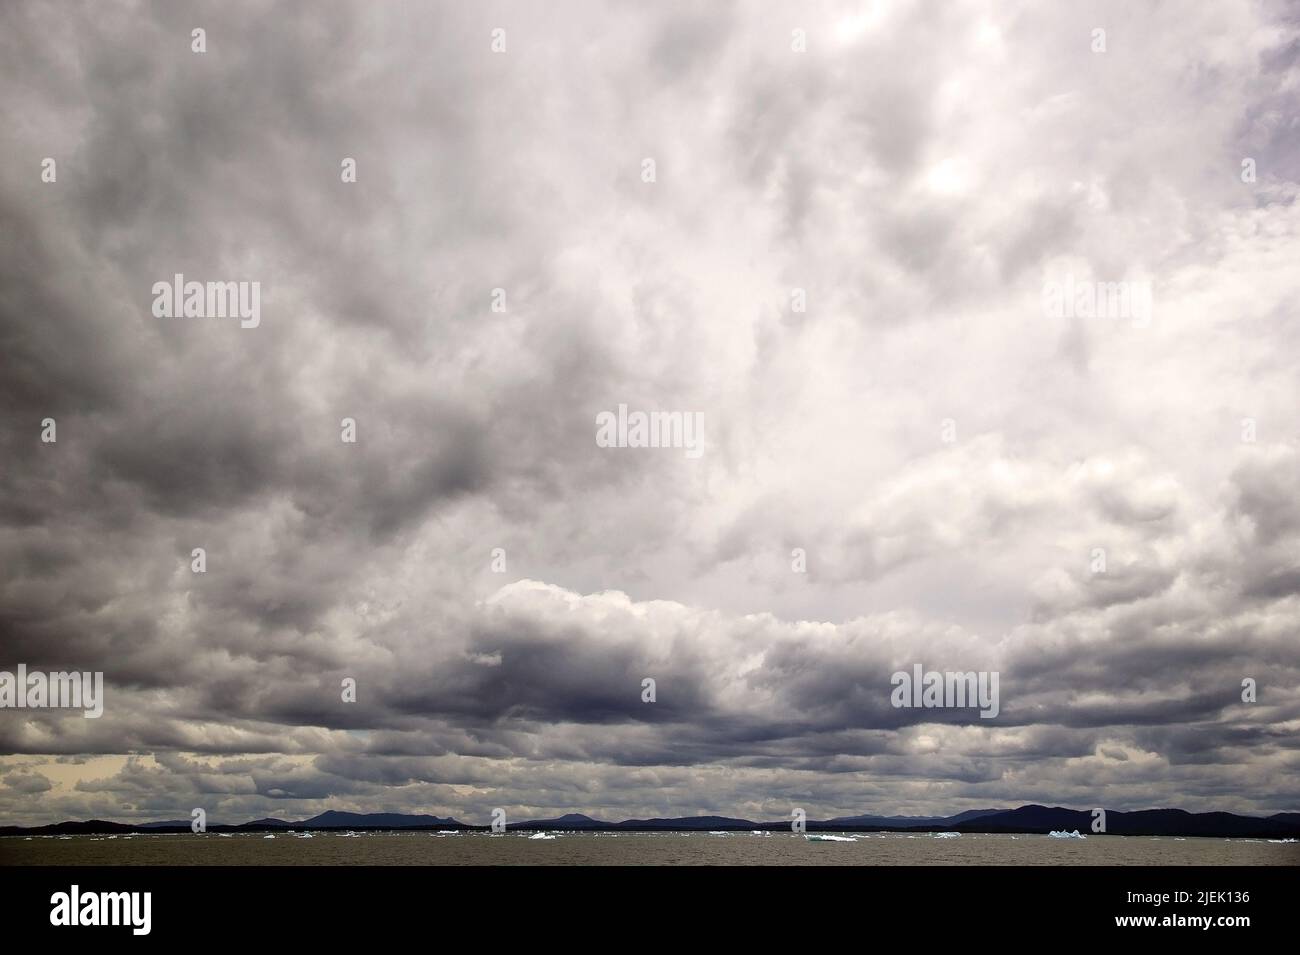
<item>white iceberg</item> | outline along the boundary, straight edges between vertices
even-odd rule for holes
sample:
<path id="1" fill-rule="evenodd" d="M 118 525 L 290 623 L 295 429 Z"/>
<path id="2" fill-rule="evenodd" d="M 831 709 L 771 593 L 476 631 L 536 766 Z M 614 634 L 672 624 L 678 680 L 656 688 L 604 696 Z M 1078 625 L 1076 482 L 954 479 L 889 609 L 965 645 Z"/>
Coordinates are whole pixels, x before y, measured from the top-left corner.
<path id="1" fill-rule="evenodd" d="M 1052 838 L 1061 838 L 1086 839 L 1087 837 L 1083 835 L 1082 836 L 1077 829 L 1072 832 L 1060 831 L 1052 831 L 1047 835 Z"/>
<path id="2" fill-rule="evenodd" d="M 527 837 L 530 840 L 554 840 L 557 836 L 544 832 L 537 832 Z"/>
<path id="3" fill-rule="evenodd" d="M 850 837 L 825 834 L 805 834 L 806 840 L 812 842 L 856 842 L 856 837 Z"/>
<path id="4" fill-rule="evenodd" d="M 962 833 L 948 831 L 950 832 L 936 832 L 931 835 L 935 838 L 946 839 L 960 837 Z"/>

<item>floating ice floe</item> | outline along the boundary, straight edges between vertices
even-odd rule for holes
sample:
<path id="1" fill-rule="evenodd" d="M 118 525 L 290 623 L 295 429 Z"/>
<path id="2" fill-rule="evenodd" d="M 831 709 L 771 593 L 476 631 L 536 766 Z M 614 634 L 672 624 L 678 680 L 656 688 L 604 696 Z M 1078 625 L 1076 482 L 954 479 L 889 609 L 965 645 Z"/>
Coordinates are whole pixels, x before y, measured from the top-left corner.
<path id="1" fill-rule="evenodd" d="M 1083 835 L 1076 829 L 1072 832 L 1063 831 L 1052 831 L 1047 835 L 1052 838 L 1086 839 L 1087 837 Z"/>
<path id="2" fill-rule="evenodd" d="M 273 839 L 275 838 L 274 834 L 268 834 L 263 837 L 265 839 Z"/>
<path id="3" fill-rule="evenodd" d="M 1296 838 L 1285 838 L 1281 839 L 1269 839 L 1268 842 L 1270 843 L 1279 844 L 1294 843 L 1298 842 Z"/>
<path id="4" fill-rule="evenodd" d="M 935 838 L 946 839 L 960 837 L 962 833 L 956 832 L 936 832 L 931 835 Z"/>
<path id="5" fill-rule="evenodd" d="M 812 842 L 856 842 L 856 837 L 850 837 L 825 834 L 805 834 L 806 840 Z"/>
<path id="6" fill-rule="evenodd" d="M 303 839 L 309 839 L 313 838 L 313 834 L 309 833 L 303 833 L 298 835 L 298 838 Z"/>
<path id="7" fill-rule="evenodd" d="M 554 840 L 557 836 L 544 832 L 537 832 L 527 837 L 530 840 Z"/>

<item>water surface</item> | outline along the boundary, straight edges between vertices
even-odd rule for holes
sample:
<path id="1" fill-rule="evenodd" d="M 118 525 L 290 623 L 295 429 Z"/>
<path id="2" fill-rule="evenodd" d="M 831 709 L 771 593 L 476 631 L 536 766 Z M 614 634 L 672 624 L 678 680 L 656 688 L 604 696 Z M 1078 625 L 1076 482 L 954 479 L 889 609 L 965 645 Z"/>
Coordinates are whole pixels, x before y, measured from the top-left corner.
<path id="1" fill-rule="evenodd" d="M 840 833 L 854 842 L 810 842 L 789 832 L 758 836 L 747 833 L 558 833 L 554 839 L 530 839 L 526 833 L 358 833 L 356 837 L 320 832 L 309 839 L 282 833 L 269 840 L 262 834 L 139 834 L 128 836 L 0 837 L 0 865 L 317 865 L 776 865 L 1300 865 L 1300 844 L 1261 840 L 1088 835 L 1086 840 L 1056 839 L 1041 835 L 1001 835 L 969 834 L 951 838 L 893 833 Z"/>

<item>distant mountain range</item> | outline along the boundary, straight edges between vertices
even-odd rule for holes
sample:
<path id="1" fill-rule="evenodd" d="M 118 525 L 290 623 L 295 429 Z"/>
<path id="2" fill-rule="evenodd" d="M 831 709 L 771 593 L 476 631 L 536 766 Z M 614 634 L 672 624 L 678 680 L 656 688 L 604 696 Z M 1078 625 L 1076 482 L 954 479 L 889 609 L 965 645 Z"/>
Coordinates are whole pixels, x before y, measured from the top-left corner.
<path id="1" fill-rule="evenodd" d="M 918 817 L 866 815 L 834 818 L 827 821 L 832 824 L 854 827 L 883 827 L 887 828 L 904 827 L 934 826 L 939 825 L 948 827 L 982 817 L 1005 812 L 999 809 L 986 809 L 982 810 L 970 810 L 948 817 Z"/>
<path id="2" fill-rule="evenodd" d="M 968 810 L 948 817 L 922 817 L 861 815 L 806 822 L 808 831 L 953 831 L 973 833 L 1045 833 L 1056 829 L 1091 834 L 1093 811 L 1031 805 L 1010 809 Z M 1115 835 L 1197 836 L 1279 838 L 1300 836 L 1300 813 L 1281 813 L 1266 817 L 1243 816 L 1225 812 L 1191 813 L 1176 808 L 1126 812 L 1106 811 L 1106 834 Z M 298 822 L 264 818 L 237 825 L 209 825 L 209 831 L 222 832 L 282 830 L 372 830 L 425 829 L 487 830 L 489 826 L 464 824 L 453 818 L 393 813 L 356 813 L 331 810 Z M 581 814 L 568 814 L 555 818 L 509 823 L 509 830 L 671 831 L 790 830 L 790 820 L 759 822 L 724 816 L 701 816 L 600 821 Z M 35 827 L 0 826 L 0 835 L 39 835 L 144 832 L 190 832 L 189 820 L 170 820 L 137 824 L 93 820 L 73 821 Z"/>

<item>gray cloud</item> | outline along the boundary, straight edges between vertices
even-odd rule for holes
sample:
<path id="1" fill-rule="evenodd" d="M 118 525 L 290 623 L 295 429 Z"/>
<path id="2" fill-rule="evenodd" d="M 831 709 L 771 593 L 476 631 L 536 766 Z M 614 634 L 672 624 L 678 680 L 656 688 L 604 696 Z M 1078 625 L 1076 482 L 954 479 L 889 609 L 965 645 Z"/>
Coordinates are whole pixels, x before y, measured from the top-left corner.
<path id="1" fill-rule="evenodd" d="M 0 667 L 104 670 L 109 698 L 101 720 L 61 711 L 0 711 L 0 820 L 184 818 L 198 804 L 217 822 L 346 807 L 455 814 L 590 812 L 608 817 L 710 812 L 786 818 L 793 800 L 813 814 L 942 812 L 1022 802 L 1294 812 L 1300 718 L 1300 504 L 1295 382 L 1297 25 L 1283 5 L 1229 3 L 1204 9 L 911 3 L 636 8 L 619 4 L 332 4 L 6 4 L 0 17 L 0 498 Z M 893 708 L 890 674 L 913 666 L 1001 673 L 1001 713 Z M 261 282 L 262 324 L 153 317 L 151 287 L 179 272 L 191 279 Z M 703 413 L 706 453 L 596 447 L 594 419 L 618 406 Z M 1153 321 L 1047 317 L 1042 291 L 1065 279 L 1152 282 Z M 207 29 L 208 52 L 190 52 L 192 28 Z M 357 420 L 357 443 L 339 440 L 342 418 Z M 194 547 L 207 550 L 207 573 L 189 571 Z M 357 183 L 340 181 L 343 158 L 357 159 Z M 507 53 L 489 49 L 493 28 L 507 29 Z M 57 159 L 57 183 L 40 181 L 44 157 Z M 1095 26 L 1107 29 L 1107 53 L 1089 49 Z M 57 443 L 39 440 L 45 417 L 57 419 Z"/>

